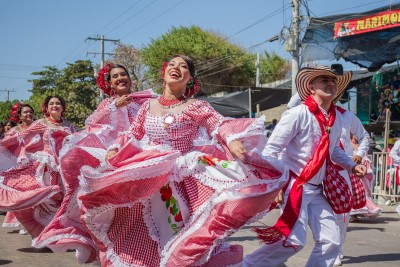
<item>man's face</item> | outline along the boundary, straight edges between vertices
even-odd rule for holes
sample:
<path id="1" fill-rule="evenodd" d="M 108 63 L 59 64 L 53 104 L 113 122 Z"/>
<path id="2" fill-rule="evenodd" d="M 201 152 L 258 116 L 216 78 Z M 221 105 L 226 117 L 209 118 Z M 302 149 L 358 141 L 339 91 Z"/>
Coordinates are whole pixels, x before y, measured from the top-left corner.
<path id="1" fill-rule="evenodd" d="M 325 101 L 332 101 L 337 95 L 337 79 L 336 77 L 326 76 L 319 76 L 312 81 L 310 85 L 311 85 L 311 91 L 314 96 L 319 98 Z"/>

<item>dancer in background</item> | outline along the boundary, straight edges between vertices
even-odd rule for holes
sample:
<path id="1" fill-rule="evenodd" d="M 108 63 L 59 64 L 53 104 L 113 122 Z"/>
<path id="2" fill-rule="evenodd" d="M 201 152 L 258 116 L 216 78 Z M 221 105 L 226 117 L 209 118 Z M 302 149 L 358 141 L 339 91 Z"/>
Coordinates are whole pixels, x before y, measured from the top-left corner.
<path id="1" fill-rule="evenodd" d="M 82 168 L 82 182 L 85 186 L 86 194 L 81 196 L 83 213 L 82 220 L 98 246 L 101 264 L 105 266 L 192 266 L 196 265 L 213 266 L 225 266 L 242 263 L 242 246 L 231 246 L 222 241 L 245 224 L 267 213 L 279 190 L 287 182 L 287 170 L 276 161 L 271 161 L 260 154 L 265 144 L 264 118 L 256 119 L 228 119 L 220 115 L 206 102 L 191 98 L 198 92 L 200 85 L 195 73 L 194 63 L 188 56 L 176 55 L 164 64 L 162 72 L 164 92 L 159 98 L 145 101 L 129 131 L 121 135 L 108 150 L 107 157 L 109 166 L 94 168 Z"/>
<path id="2" fill-rule="evenodd" d="M 26 104 L 17 103 L 15 103 L 10 112 L 10 120 L 14 121 L 19 124 L 14 127 L 8 131 L 5 138 L 8 138 L 13 135 L 18 134 L 22 132 L 28 128 L 32 123 L 34 119 L 34 109 L 30 105 Z M 21 227 L 13 212 L 7 212 L 3 222 L 2 227 Z M 18 232 L 21 234 L 27 234 L 26 229 L 22 229 Z M 18 149 L 14 151 L 15 154 L 19 154 L 20 150 Z M 19 146 L 22 147 L 23 145 Z"/>
<path id="3" fill-rule="evenodd" d="M 20 149 L 17 165 L 2 172 L 3 179 L 0 184 L 0 210 L 9 211 L 14 211 L 17 219 L 33 238 L 39 235 L 54 216 L 60 206 L 63 195 L 59 170 L 58 154 L 65 137 L 73 132 L 74 128 L 71 123 L 64 119 L 64 113 L 66 109 L 66 104 L 63 98 L 58 96 L 47 96 L 42 105 L 42 112 L 45 117 L 34 122 L 25 130 L 18 135 L 14 135 L 2 141 L 2 148 L 12 153 L 9 149 Z M 18 144 L 17 139 L 23 140 L 17 148 L 10 144 Z"/>
<path id="4" fill-rule="evenodd" d="M 362 181 L 364 185 L 366 192 L 366 205 L 358 209 L 352 209 L 350 213 L 351 220 L 357 221 L 359 217 L 372 218 L 379 216 L 383 212 L 382 208 L 378 207 L 375 203 L 372 196 L 372 189 L 374 178 L 373 168 L 371 162 L 366 154 L 362 159 L 361 163 L 367 167 L 367 174 L 363 177 Z M 351 141 L 353 148 L 354 152 L 359 151 L 359 143 L 356 137 L 353 134 Z"/>
<path id="5" fill-rule="evenodd" d="M 367 157 L 369 148 L 369 134 L 364 128 L 359 118 L 352 112 L 344 109 L 337 105 L 336 107 L 342 117 L 342 130 L 340 140 L 340 147 L 343 149 L 347 156 L 357 164 L 362 164 L 363 158 Z M 341 247 L 343 247 L 350 218 L 350 212 L 346 213 L 336 214 L 342 241 Z M 339 172 L 346 181 L 352 191 L 357 190 L 357 187 L 364 187 L 358 177 L 353 176 L 346 170 L 344 170 L 338 166 Z M 339 266 L 342 264 L 343 254 L 341 249 L 335 260 L 334 265 Z M 352 138 L 356 138 L 360 140 L 360 144 L 355 151 L 352 142 Z M 352 209 L 359 208 L 365 206 L 365 200 L 356 207 L 352 207 Z M 334 101 L 335 104 L 341 97 L 337 97 Z"/>
<path id="6" fill-rule="evenodd" d="M 124 66 L 117 64 L 108 64 L 100 71 L 97 78 L 97 85 L 109 98 L 104 99 L 90 117 L 86 120 L 85 129 L 73 135 L 67 137 L 60 154 L 60 164 L 62 177 L 65 190 L 65 195 L 62 204 L 55 217 L 40 235 L 33 241 L 33 245 L 39 248 L 48 247 L 55 252 L 64 252 L 75 248 L 79 263 L 90 263 L 96 261 L 97 247 L 86 229 L 80 222 L 80 214 L 78 198 L 79 192 L 79 179 L 80 171 L 83 166 L 97 167 L 106 165 L 105 160 L 106 148 L 114 142 L 120 132 L 127 130 L 134 119 L 142 103 L 146 100 L 157 96 L 152 91 L 148 90 L 132 93 L 132 83 L 128 71 Z"/>
<path id="7" fill-rule="evenodd" d="M 393 183 L 397 183 L 398 186 L 400 186 L 400 140 L 397 140 L 394 145 L 390 151 L 389 155 L 392 160 L 393 160 L 393 164 L 395 167 L 395 178 L 393 182 Z M 396 209 L 400 216 L 400 204 Z M 391 183 L 389 180 L 389 185 L 390 187 Z"/>

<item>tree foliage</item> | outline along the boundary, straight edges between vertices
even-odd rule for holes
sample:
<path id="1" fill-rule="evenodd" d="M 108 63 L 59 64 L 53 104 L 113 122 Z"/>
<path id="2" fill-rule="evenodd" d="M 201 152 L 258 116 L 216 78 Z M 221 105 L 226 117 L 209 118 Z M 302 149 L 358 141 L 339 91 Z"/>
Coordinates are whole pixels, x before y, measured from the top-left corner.
<path id="1" fill-rule="evenodd" d="M 187 27 L 172 28 L 169 32 L 156 39 L 152 39 L 149 45 L 142 50 L 143 61 L 149 68 L 147 73 L 147 77 L 154 82 L 161 84 L 160 73 L 162 63 L 175 54 L 185 54 L 190 56 L 194 61 L 196 65 L 198 78 L 203 82 L 202 90 L 205 94 L 221 91 L 232 91 L 236 90 L 241 86 L 247 87 L 255 85 L 255 80 L 256 68 L 255 63 L 256 55 L 247 52 L 242 48 L 227 41 L 220 35 L 207 31 L 195 26 Z M 279 68 L 283 61 L 273 53 L 270 58 L 266 58 L 261 62 L 268 72 L 273 68 L 273 73 L 281 72 L 274 68 Z M 275 60 L 273 64 L 269 63 L 269 60 Z"/>
<path id="2" fill-rule="evenodd" d="M 278 80 L 284 79 L 290 68 L 290 66 L 288 62 L 274 53 L 270 54 L 266 51 L 265 51 L 263 56 L 260 57 L 260 82 L 263 83 L 269 83 Z"/>
<path id="3" fill-rule="evenodd" d="M 140 49 L 133 47 L 135 46 L 120 43 L 114 50 L 114 56 L 108 61 L 114 63 L 122 64 L 127 68 L 130 73 L 132 81 L 134 91 L 139 91 L 148 88 L 152 86 L 146 78 L 145 73 L 147 68 L 143 63 Z"/>
<path id="4" fill-rule="evenodd" d="M 9 119 L 10 113 L 10 111 L 15 102 L 19 102 L 16 100 L 12 101 L 10 101 L 0 102 L 0 122 L 6 123 L 5 122 Z"/>

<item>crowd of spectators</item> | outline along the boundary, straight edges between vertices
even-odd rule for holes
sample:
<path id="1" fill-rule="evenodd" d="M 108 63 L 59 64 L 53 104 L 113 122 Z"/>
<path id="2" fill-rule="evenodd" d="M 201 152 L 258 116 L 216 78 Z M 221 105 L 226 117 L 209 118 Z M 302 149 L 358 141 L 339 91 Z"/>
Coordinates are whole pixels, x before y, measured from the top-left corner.
<path id="1" fill-rule="evenodd" d="M 389 109 L 391 112 L 391 118 L 390 116 L 391 121 L 400 121 L 400 103 L 399 99 L 400 95 L 400 81 L 397 75 L 394 75 L 387 84 L 377 89 L 380 94 L 380 98 L 378 104 L 378 114 L 373 110 L 370 116 L 371 121 L 375 121 L 377 120 L 384 121 L 386 118 L 386 114 Z"/>

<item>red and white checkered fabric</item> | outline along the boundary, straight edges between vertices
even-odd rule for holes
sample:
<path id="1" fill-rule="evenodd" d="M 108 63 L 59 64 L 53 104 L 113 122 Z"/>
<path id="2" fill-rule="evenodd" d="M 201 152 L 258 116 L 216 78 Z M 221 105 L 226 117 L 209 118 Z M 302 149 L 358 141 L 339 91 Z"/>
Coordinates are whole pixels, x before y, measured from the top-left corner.
<path id="1" fill-rule="evenodd" d="M 346 181 L 340 174 L 338 170 L 330 160 L 327 160 L 326 169 L 326 177 L 323 182 L 325 195 L 332 208 L 335 213 L 340 214 L 350 212 L 352 205 L 352 195 L 349 187 Z"/>
<path id="2" fill-rule="evenodd" d="M 61 187 L 61 179 L 57 163 L 57 158 L 58 152 L 65 137 L 71 133 L 70 128 L 60 128 L 58 129 L 50 127 L 43 120 L 37 120 L 29 128 L 19 134 L 18 138 L 22 140 L 20 147 L 14 148 L 20 151 L 19 157 L 21 161 L 11 168 L 3 171 L 0 174 L 3 178 L 0 184 L 0 208 L 9 211 L 15 211 L 15 216 L 32 237 L 36 237 L 52 219 L 60 205 L 63 194 Z M 11 149 L 10 145 L 7 149 Z"/>
<path id="3" fill-rule="evenodd" d="M 120 156 L 117 162 L 110 160 L 113 169 L 89 168 L 82 168 L 82 181 L 88 191 L 79 198 L 82 202 L 82 221 L 99 248 L 100 261 L 103 266 L 130 266 L 134 264 L 142 266 L 229 266 L 240 263 L 242 256 L 242 248 L 234 246 L 230 247 L 219 246 L 226 238 L 246 224 L 268 211 L 277 194 L 287 181 L 287 176 L 283 175 L 266 159 L 260 155 L 265 140 L 263 120 L 248 120 L 246 125 L 231 124 L 213 109 L 206 101 L 196 101 L 179 113 L 166 115 L 174 118 L 165 122 L 165 117 L 155 116 L 148 112 L 149 103 L 143 105 L 131 127 L 131 139 L 119 137 L 115 143 L 120 149 L 115 157 Z M 194 143 L 199 137 L 199 127 L 204 128 L 209 139 L 226 141 L 233 136 L 242 139 L 248 153 L 247 162 L 243 163 L 235 160 L 229 160 L 223 150 L 210 140 L 207 144 L 209 148 L 207 154 L 198 150 Z M 178 204 L 184 225 L 177 233 L 172 233 L 173 226 L 168 219 L 171 212 L 165 208 L 172 203 L 171 195 Z M 168 200 L 163 199 L 160 189 L 167 182 L 174 186 Z"/>
<path id="4" fill-rule="evenodd" d="M 350 178 L 352 187 L 352 208 L 354 209 L 358 209 L 364 207 L 366 204 L 366 191 L 363 183 L 361 179 L 352 174 L 350 174 Z"/>

